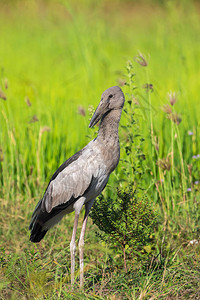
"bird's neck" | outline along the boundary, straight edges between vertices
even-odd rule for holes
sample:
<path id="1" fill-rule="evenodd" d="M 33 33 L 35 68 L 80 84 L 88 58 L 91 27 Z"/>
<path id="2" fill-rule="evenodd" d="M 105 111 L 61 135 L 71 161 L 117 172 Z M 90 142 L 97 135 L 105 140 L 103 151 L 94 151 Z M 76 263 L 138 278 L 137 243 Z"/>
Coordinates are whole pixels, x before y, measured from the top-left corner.
<path id="1" fill-rule="evenodd" d="M 97 138 L 100 141 L 110 142 L 116 140 L 116 138 L 118 142 L 118 131 L 119 123 L 121 116 L 122 109 L 115 109 L 117 110 L 112 110 L 106 114 L 105 114 L 100 123 L 99 130 Z"/>

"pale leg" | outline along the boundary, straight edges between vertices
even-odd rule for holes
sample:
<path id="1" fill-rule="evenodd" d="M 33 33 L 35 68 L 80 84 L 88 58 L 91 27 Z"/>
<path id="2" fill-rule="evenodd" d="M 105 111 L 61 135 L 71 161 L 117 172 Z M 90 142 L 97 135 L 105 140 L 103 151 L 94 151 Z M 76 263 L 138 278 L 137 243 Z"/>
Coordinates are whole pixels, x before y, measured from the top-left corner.
<path id="1" fill-rule="evenodd" d="M 71 261 L 71 283 L 72 285 L 74 281 L 75 265 L 75 257 L 76 245 L 75 241 L 77 228 L 78 224 L 79 214 L 76 214 L 75 212 L 75 217 L 73 230 L 72 237 L 70 245 Z"/>
<path id="2" fill-rule="evenodd" d="M 87 223 L 89 212 L 93 204 L 95 199 L 93 199 L 85 205 L 85 214 L 83 223 L 80 236 L 79 243 L 79 250 L 80 268 L 80 287 L 84 286 L 83 285 L 84 277 L 84 237 Z"/>

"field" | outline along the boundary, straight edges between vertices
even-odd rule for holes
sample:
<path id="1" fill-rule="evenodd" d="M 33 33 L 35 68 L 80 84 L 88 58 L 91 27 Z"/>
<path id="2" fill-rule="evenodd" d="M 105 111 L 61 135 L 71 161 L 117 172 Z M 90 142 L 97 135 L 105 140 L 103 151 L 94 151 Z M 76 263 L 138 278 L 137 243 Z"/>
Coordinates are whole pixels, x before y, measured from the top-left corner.
<path id="1" fill-rule="evenodd" d="M 0 299 L 170 299 L 200 299 L 200 116 L 199 93 L 200 63 L 200 8 L 197 1 L 143 1 L 139 4 L 135 1 L 128 0 L 108 1 L 73 0 L 61 1 L 13 1 L 0 1 L 0 282 Z M 103 195 L 94 207 L 86 232 L 85 253 L 85 283 L 83 291 L 79 289 L 78 253 L 75 289 L 70 286 L 70 244 L 74 215 L 67 215 L 59 225 L 52 229 L 40 244 L 32 244 L 29 240 L 29 223 L 34 207 L 42 196 L 52 175 L 61 163 L 84 146 L 95 136 L 97 128 L 90 130 L 88 126 L 91 113 L 99 102 L 103 91 L 113 85 L 120 85 L 126 96 L 126 102 L 120 125 L 121 161 L 111 176 Z M 126 246 L 127 265 L 124 269 L 123 254 L 116 243 L 98 229 L 98 202 L 104 200 L 113 212 L 119 196 L 118 189 L 125 191 L 128 186 L 134 186 L 142 203 L 148 199 L 149 220 L 156 218 L 155 228 L 146 227 L 146 245 L 141 240 Z M 142 213 L 136 210 L 132 220 L 141 220 Z M 81 221 L 78 228 L 77 242 L 81 226 Z"/>

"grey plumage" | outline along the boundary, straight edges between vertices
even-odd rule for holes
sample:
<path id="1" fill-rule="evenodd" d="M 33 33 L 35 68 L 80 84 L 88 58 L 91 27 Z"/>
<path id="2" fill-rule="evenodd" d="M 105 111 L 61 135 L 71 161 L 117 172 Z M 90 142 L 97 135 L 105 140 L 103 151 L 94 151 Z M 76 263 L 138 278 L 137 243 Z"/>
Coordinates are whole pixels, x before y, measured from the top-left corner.
<path id="1" fill-rule="evenodd" d="M 39 202 L 33 213 L 30 225 L 31 235 L 30 240 L 33 242 L 39 242 L 50 228 L 60 221 L 64 215 L 75 210 L 75 216 L 78 216 L 83 205 L 86 206 L 85 222 L 83 232 L 83 240 L 88 214 L 91 206 L 94 200 L 102 191 L 106 185 L 110 174 L 116 167 L 119 161 L 120 151 L 118 133 L 118 127 L 124 102 L 124 97 L 123 93 L 119 87 L 115 86 L 106 90 L 103 94 L 100 102 L 91 120 L 89 127 L 93 127 L 99 120 L 101 121 L 97 138 L 88 143 L 85 147 L 70 158 L 59 167 L 52 177 L 47 187 L 43 197 Z M 72 240 L 75 240 L 73 235 Z"/>

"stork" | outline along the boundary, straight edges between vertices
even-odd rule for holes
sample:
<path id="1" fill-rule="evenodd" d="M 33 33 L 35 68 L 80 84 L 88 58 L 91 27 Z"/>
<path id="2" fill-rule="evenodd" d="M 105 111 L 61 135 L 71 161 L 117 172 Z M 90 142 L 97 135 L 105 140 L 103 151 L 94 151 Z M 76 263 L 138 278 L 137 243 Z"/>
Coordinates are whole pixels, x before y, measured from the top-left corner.
<path id="1" fill-rule="evenodd" d="M 111 173 L 117 166 L 120 158 L 120 147 L 119 143 L 118 130 L 121 114 L 125 99 L 122 91 L 120 87 L 114 86 L 103 92 L 100 102 L 89 124 L 89 129 L 100 121 L 99 131 L 97 137 L 91 141 L 81 150 L 64 162 L 53 175 L 47 187 L 42 199 L 38 203 L 33 213 L 29 228 L 31 231 L 30 240 L 35 243 L 40 242 L 43 238 L 49 229 L 59 222 L 65 214 L 75 211 L 75 215 L 73 231 L 70 245 L 71 261 L 71 284 L 74 284 L 75 261 L 76 241 L 75 241 L 79 215 L 84 204 L 85 206 L 85 213 L 79 240 L 80 278 L 80 286 L 83 287 L 83 277 L 84 273 L 83 266 L 84 238 L 89 212 L 96 198 L 104 189 Z"/>

